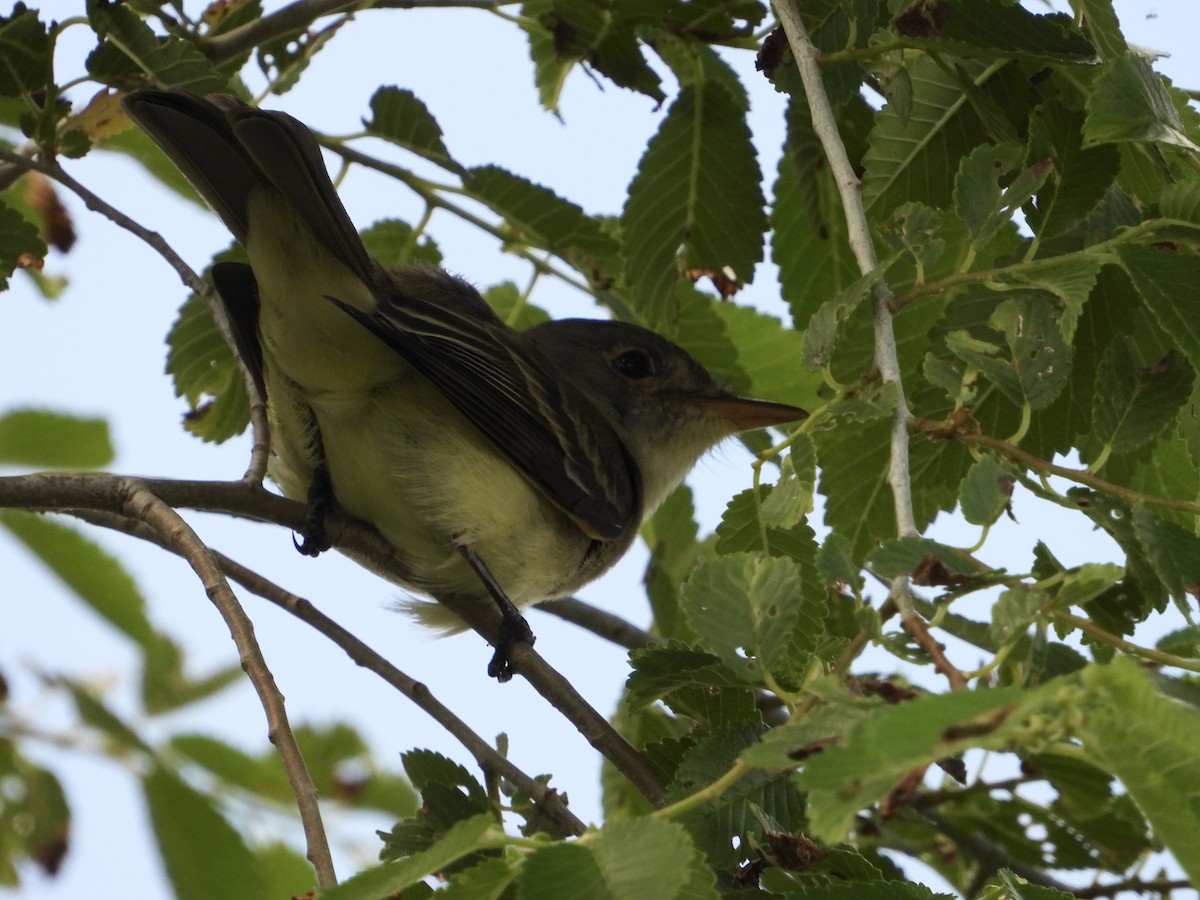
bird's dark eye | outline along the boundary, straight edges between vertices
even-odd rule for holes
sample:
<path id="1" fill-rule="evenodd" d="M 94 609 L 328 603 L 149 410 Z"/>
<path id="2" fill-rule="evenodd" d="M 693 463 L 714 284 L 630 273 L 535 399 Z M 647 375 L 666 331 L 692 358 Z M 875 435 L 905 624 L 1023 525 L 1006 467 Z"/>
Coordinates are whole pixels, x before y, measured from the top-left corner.
<path id="1" fill-rule="evenodd" d="M 612 359 L 610 365 L 614 371 L 626 378 L 637 380 L 643 379 L 653 374 L 653 366 L 651 358 L 644 350 L 632 349 L 623 352 Z"/>

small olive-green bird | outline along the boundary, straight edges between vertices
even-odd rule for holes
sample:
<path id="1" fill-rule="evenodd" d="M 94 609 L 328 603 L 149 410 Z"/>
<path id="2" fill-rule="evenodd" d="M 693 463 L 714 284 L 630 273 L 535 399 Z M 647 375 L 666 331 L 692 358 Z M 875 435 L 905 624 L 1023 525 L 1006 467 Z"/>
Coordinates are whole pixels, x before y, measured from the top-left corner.
<path id="1" fill-rule="evenodd" d="M 437 268 L 386 269 L 369 255 L 336 193 L 313 134 L 291 115 L 249 107 L 229 98 L 203 98 L 181 91 L 138 91 L 122 100 L 126 113 L 160 146 L 244 247 L 251 264 L 223 263 L 213 269 L 214 284 L 228 314 L 239 350 L 267 400 L 273 453 L 271 472 L 287 497 L 309 501 L 315 532 L 328 494 L 343 512 L 373 525 L 394 547 L 405 571 L 398 583 L 434 598 L 500 603 L 505 623 L 489 673 L 503 680 L 511 677 L 510 642 L 533 638 L 517 607 L 570 594 L 612 566 L 627 551 L 640 525 L 708 449 L 736 432 L 798 420 L 806 413 L 792 406 L 737 397 L 723 388 L 681 348 L 645 328 L 613 321 L 558 320 L 518 332 L 502 321 L 473 287 Z M 319 536 L 307 534 L 306 549 L 321 549 Z"/>

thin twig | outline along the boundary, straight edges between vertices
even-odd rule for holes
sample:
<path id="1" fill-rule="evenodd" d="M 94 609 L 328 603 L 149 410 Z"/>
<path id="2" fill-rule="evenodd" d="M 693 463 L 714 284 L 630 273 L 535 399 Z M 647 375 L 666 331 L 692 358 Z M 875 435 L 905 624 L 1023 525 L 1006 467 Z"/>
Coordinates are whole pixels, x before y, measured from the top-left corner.
<path id="1" fill-rule="evenodd" d="M 951 663 L 945 655 L 943 645 L 936 640 L 924 626 L 923 620 L 915 614 L 900 621 L 902 625 L 933 660 L 936 670 L 945 676 L 949 682 L 952 690 L 961 690 L 967 686 L 967 679 L 963 672 Z"/>
<path id="2" fill-rule="evenodd" d="M 576 598 L 565 598 L 539 603 L 535 608 L 553 615 L 587 630 L 617 645 L 631 650 L 644 648 L 662 642 L 662 638 L 640 628 L 617 615 L 598 608 Z"/>
<path id="3" fill-rule="evenodd" d="M 254 636 L 253 624 L 238 602 L 211 551 L 180 516 L 140 481 L 124 478 L 119 480 L 119 490 L 124 496 L 120 513 L 146 523 L 160 534 L 171 549 L 186 560 L 200 579 L 206 593 L 221 614 L 238 649 L 241 665 L 258 695 L 267 718 L 269 740 L 277 749 L 296 801 L 306 839 L 307 855 L 315 870 L 319 887 L 326 888 L 338 883 L 322 822 L 317 795 L 287 717 L 286 706 Z"/>
<path id="4" fill-rule="evenodd" d="M 410 677 L 350 632 L 321 612 L 309 601 L 285 590 L 261 575 L 219 552 L 213 550 L 213 555 L 225 574 L 248 590 L 285 610 L 313 628 L 343 650 L 352 661 L 382 678 L 435 720 L 468 750 L 482 770 L 495 773 L 511 782 L 518 790 L 529 796 L 546 815 L 574 834 L 580 834 L 587 828 L 568 808 L 559 793 L 525 773 L 504 757 L 432 695 L 427 685 Z M 128 518 L 110 513 L 76 511 L 74 515 L 84 521 L 122 532 L 172 550 L 157 533 Z"/>
<path id="5" fill-rule="evenodd" d="M 818 59 L 819 52 L 809 38 L 801 20 L 795 0 L 773 0 L 774 9 L 786 35 L 804 86 L 815 132 L 820 140 L 841 198 L 848 231 L 848 241 L 862 274 L 876 270 L 878 263 L 861 197 L 861 185 L 838 132 L 836 119 L 825 90 Z M 892 292 L 882 277 L 873 288 L 875 352 L 875 362 L 883 380 L 896 384 L 897 398 L 892 420 L 888 482 L 892 490 L 898 534 L 903 537 L 919 535 L 912 504 L 907 423 L 909 417 L 895 342 L 891 308 Z M 916 618 L 907 576 L 897 576 L 892 582 L 889 595 L 895 602 L 904 621 Z M 924 630 L 924 622 L 918 618 L 914 627 Z"/>

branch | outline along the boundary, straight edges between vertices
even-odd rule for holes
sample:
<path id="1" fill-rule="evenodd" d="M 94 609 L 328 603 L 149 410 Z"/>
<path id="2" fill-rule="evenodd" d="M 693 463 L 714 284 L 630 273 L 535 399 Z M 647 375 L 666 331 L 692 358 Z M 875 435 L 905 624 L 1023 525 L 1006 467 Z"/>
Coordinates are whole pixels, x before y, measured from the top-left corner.
<path id="1" fill-rule="evenodd" d="M 652 805 L 661 806 L 666 790 L 652 766 L 575 690 L 567 680 L 530 647 L 519 643 L 513 655 L 514 668 L 641 792 Z M 304 525 L 305 505 L 272 494 L 261 487 L 244 482 L 205 482 L 141 479 L 142 483 L 167 505 L 231 514 L 301 530 Z M 0 477 L 0 507 L 48 510 L 85 509 L 122 513 L 120 476 L 102 473 L 66 474 L 44 473 L 24 476 Z M 397 551 L 370 526 L 332 512 L 327 519 L 327 531 L 335 546 L 368 568 L 394 580 L 411 580 Z M 436 597 L 494 646 L 498 638 L 500 619 L 496 606 L 450 596 Z"/>
<path id="2" fill-rule="evenodd" d="M 878 264 L 861 196 L 861 185 L 838 132 L 836 119 L 825 90 L 818 60 L 819 53 L 807 34 L 799 15 L 796 0 L 773 0 L 773 5 L 796 62 L 807 98 L 814 129 L 821 142 L 841 198 L 848 230 L 848 241 L 862 275 L 874 271 Z M 875 352 L 875 363 L 883 379 L 896 385 L 897 400 L 892 419 L 888 481 L 893 495 L 898 535 L 902 537 L 919 536 L 912 503 L 907 424 L 909 416 L 896 348 L 891 309 L 892 293 L 882 277 L 873 288 Z M 889 596 L 896 603 L 902 622 L 910 629 L 927 633 L 925 625 L 913 609 L 908 576 L 897 576 L 891 583 Z"/>
<path id="3" fill-rule="evenodd" d="M 541 602 L 535 608 L 560 618 L 628 650 L 640 649 L 662 642 L 662 638 L 644 630 L 614 614 L 572 597 Z"/>
<path id="4" fill-rule="evenodd" d="M 177 513 L 152 493 L 146 485 L 133 479 L 117 478 L 117 489 L 123 497 L 119 513 L 147 524 L 160 534 L 168 547 L 185 559 L 199 577 L 209 598 L 220 612 L 238 649 L 241 664 L 260 699 L 269 725 L 268 737 L 277 750 L 296 800 L 308 848 L 307 855 L 315 870 L 319 886 L 325 889 L 338 883 L 321 817 L 316 790 L 309 775 L 287 718 L 285 703 L 256 641 L 252 623 L 238 602 L 211 551 Z"/>
<path id="5" fill-rule="evenodd" d="M 285 590 L 262 576 L 221 553 L 213 551 L 213 556 L 225 574 L 248 590 L 283 609 L 312 627 L 339 647 L 358 665 L 374 673 L 396 689 L 441 725 L 469 751 L 482 771 L 495 773 L 511 782 L 521 792 L 531 797 L 543 813 L 573 834 L 581 834 L 587 828 L 567 807 L 565 802 L 556 791 L 526 774 L 499 753 L 432 695 L 428 687 L 407 675 L 362 641 L 320 611 L 309 601 Z M 85 521 L 155 543 L 165 549 L 174 551 L 159 535 L 139 522 L 112 513 L 76 512 L 75 516 Z"/>

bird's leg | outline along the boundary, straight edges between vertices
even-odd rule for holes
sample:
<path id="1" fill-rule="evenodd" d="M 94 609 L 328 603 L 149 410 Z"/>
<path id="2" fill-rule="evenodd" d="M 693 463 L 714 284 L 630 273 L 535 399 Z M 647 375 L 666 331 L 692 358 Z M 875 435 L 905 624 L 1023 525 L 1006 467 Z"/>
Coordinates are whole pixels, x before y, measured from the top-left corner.
<path id="1" fill-rule="evenodd" d="M 458 549 L 479 578 L 499 609 L 502 617 L 494 655 L 488 666 L 488 675 L 502 683 L 510 680 L 513 673 L 511 651 L 514 644 L 522 642 L 532 646 L 536 639 L 530 627 L 481 559 L 470 546 L 459 544 Z"/>
<path id="2" fill-rule="evenodd" d="M 330 476 L 326 464 L 322 461 L 315 467 L 307 494 L 304 527 L 299 542 L 293 537 L 294 546 L 303 555 L 315 557 L 332 546 L 326 527 L 326 518 L 334 503 L 334 497 Z"/>

